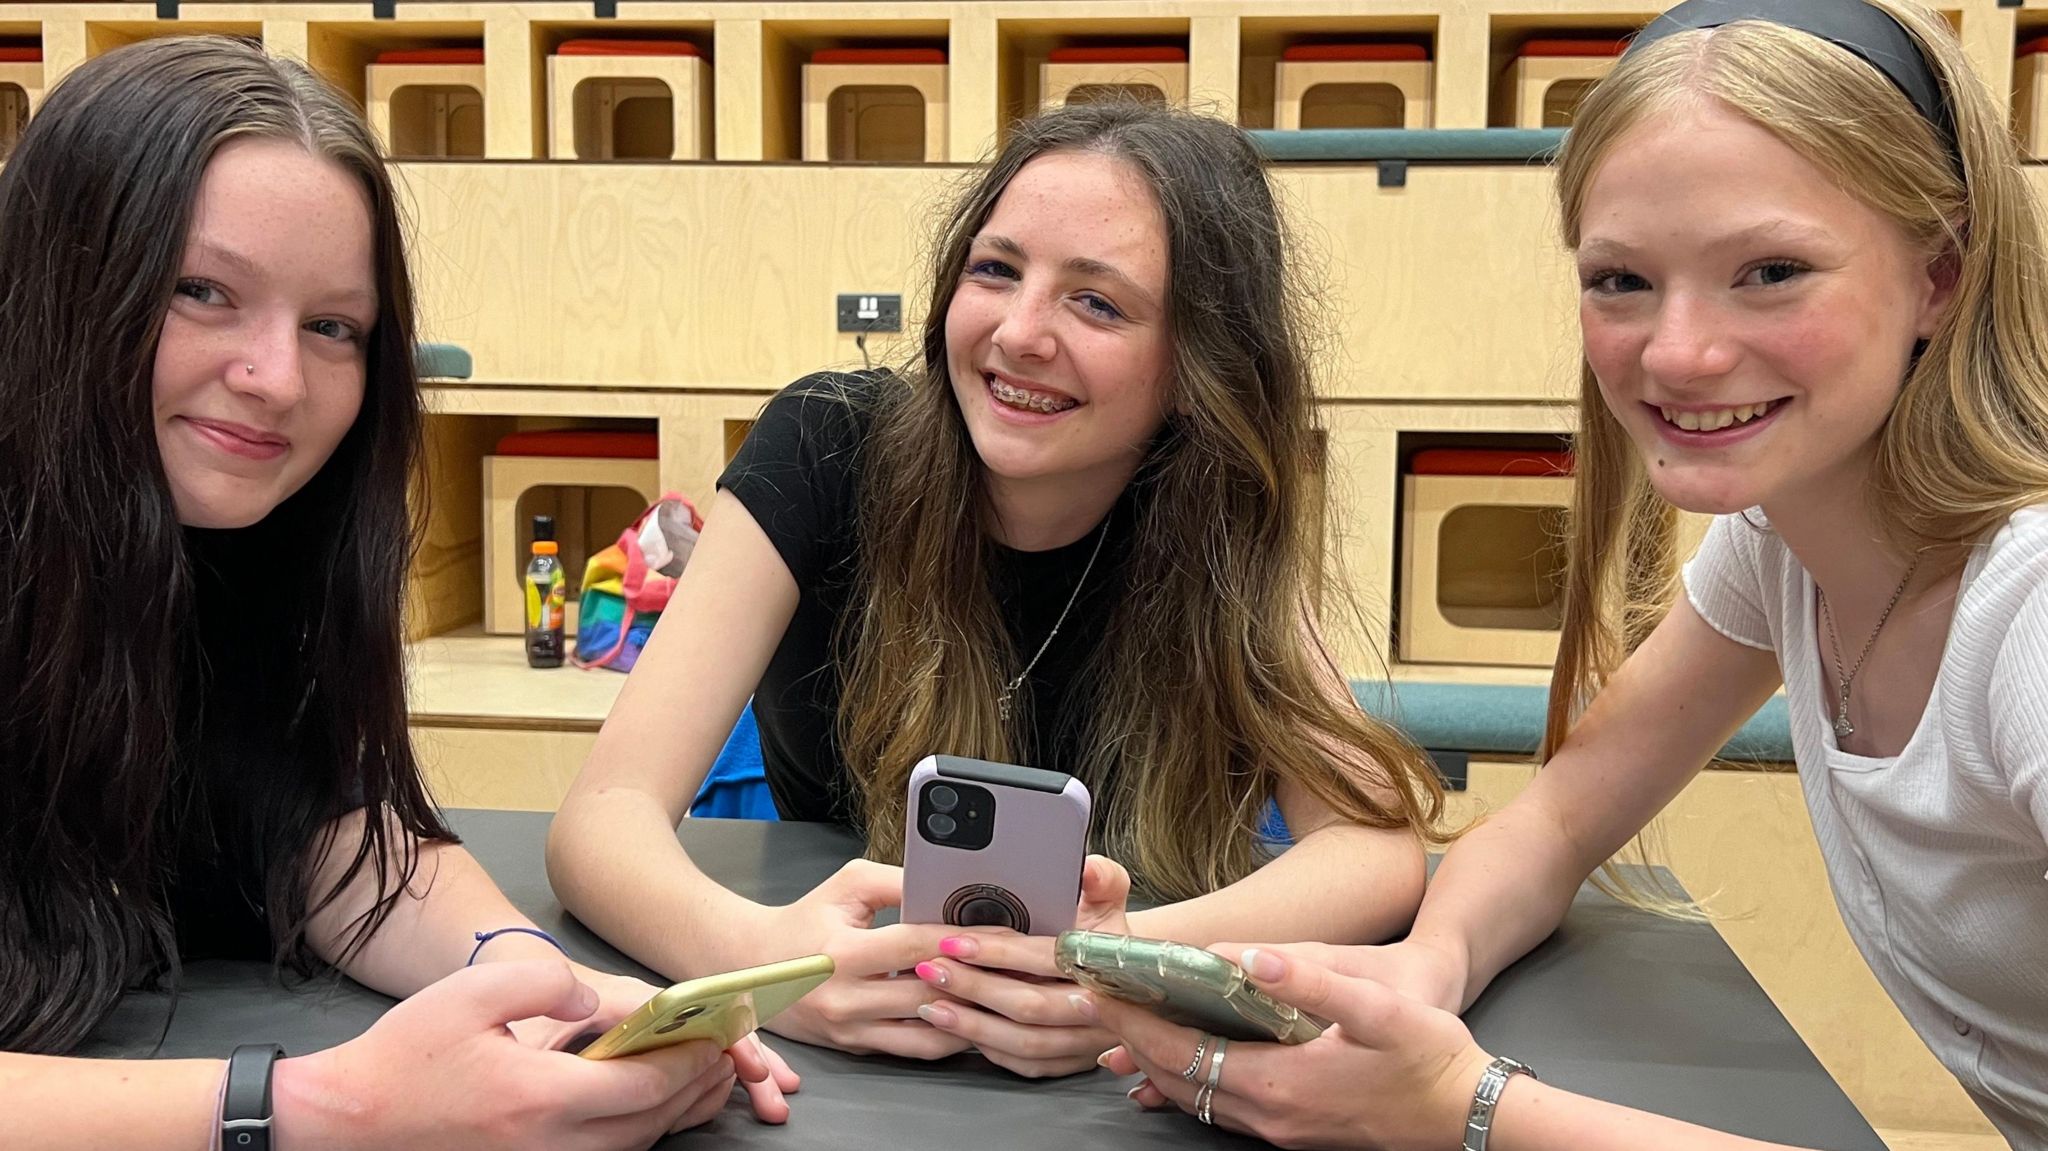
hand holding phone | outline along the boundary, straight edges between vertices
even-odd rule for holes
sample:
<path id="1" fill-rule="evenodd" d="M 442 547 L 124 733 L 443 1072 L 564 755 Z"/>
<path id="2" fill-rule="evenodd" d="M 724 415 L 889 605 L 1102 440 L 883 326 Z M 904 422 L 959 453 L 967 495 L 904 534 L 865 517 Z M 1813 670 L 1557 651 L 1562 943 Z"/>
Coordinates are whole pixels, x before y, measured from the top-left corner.
<path id="1" fill-rule="evenodd" d="M 814 955 L 681 982 L 655 995 L 649 1001 L 579 1052 L 584 1058 L 597 1060 L 628 1056 L 692 1040 L 711 1040 L 720 1048 L 730 1048 L 769 1019 L 827 980 L 834 972 L 834 961 L 827 955 Z"/>
<path id="2" fill-rule="evenodd" d="M 1087 847 L 1090 796 L 1082 782 L 1059 772 L 949 756 L 931 756 L 920 762 L 910 775 L 905 824 L 902 922 L 1004 927 L 1029 935 L 1053 936 L 1074 926 Z"/>
<path id="3" fill-rule="evenodd" d="M 1302 1044 L 1322 1034 L 1323 1024 L 1252 987 L 1238 966 L 1208 950 L 1173 942 L 1085 931 L 1067 931 L 1055 942 L 1055 963 L 1069 978 L 1093 991 L 1144 1008 L 1172 1022 L 1239 1041 Z"/>

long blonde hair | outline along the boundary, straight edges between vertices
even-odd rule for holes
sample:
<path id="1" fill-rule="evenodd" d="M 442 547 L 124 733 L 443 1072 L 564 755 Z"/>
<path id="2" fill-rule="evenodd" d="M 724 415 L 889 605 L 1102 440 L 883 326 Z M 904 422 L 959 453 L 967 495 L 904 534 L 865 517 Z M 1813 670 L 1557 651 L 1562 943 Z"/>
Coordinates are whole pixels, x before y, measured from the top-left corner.
<path id="1" fill-rule="evenodd" d="M 1022 666 L 989 586 L 990 533 L 981 467 L 948 382 L 944 321 L 972 241 L 1012 178 L 1037 155 L 1090 150 L 1124 159 L 1150 186 L 1167 220 L 1172 357 L 1167 426 L 1132 481 L 1143 489 L 1121 596 L 1083 681 L 1097 683 L 1076 771 L 1098 798 L 1098 845 L 1130 866 L 1141 889 L 1161 899 L 1189 898 L 1231 883 L 1257 867 L 1260 815 L 1281 781 L 1290 781 L 1350 824 L 1406 828 L 1431 839 L 1443 796 L 1428 762 L 1395 731 L 1321 689 L 1335 665 L 1301 638 L 1321 553 L 1315 398 L 1282 226 L 1261 158 L 1245 133 L 1217 120 L 1135 103 L 1070 108 L 1013 125 L 1006 145 L 953 207 L 936 250 L 920 360 L 883 384 L 863 465 L 859 586 L 839 644 L 845 681 L 838 736 L 859 791 L 870 854 L 891 859 L 901 850 L 907 773 L 933 751 L 1007 760 L 1020 751 L 998 713 L 999 689 Z"/>
<path id="2" fill-rule="evenodd" d="M 1772 133 L 1897 227 L 1930 256 L 1949 251 L 1957 284 L 1947 314 L 1915 359 L 1878 441 L 1868 489 L 1874 518 L 1907 550 L 1972 542 L 2020 508 L 2048 498 L 2048 263 L 2042 256 L 2040 219 L 2001 103 L 1974 73 L 1947 22 L 1923 7 L 1885 1 L 1876 5 L 1903 26 L 1925 56 L 1953 111 L 1953 146 L 1879 70 L 1834 43 L 1758 20 L 1678 33 L 1631 53 L 1582 102 L 1559 160 L 1557 184 L 1564 242 L 1577 248 L 1587 187 L 1615 142 L 1648 117 L 1691 100 L 1714 99 Z M 1678 590 L 1674 509 L 1655 493 L 1629 436 L 1606 407 L 1590 367 L 1582 365 L 1577 461 L 1562 639 L 1551 688 L 1543 758 L 1558 750 L 1578 715 L 1624 658 L 1660 622 Z"/>

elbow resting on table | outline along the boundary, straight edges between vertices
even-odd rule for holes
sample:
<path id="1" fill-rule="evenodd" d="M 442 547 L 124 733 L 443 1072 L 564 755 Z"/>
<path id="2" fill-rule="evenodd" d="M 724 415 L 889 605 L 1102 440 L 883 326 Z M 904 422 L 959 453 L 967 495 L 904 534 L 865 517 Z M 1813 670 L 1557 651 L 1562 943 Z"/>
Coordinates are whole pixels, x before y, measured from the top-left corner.
<path id="1" fill-rule="evenodd" d="M 564 908 L 580 918 L 589 918 L 591 909 L 582 894 L 589 885 L 591 861 L 586 858 L 587 850 L 583 837 L 576 834 L 576 825 L 587 816 L 588 797 L 573 792 L 563 801 L 549 825 L 543 856 L 547 880 Z"/>
<path id="2" fill-rule="evenodd" d="M 1426 892 L 1428 870 L 1425 848 L 1421 841 L 1404 829 L 1388 829 L 1374 833 L 1388 836 L 1398 842 L 1379 854 L 1374 871 L 1373 888 L 1379 897 L 1361 901 L 1361 913 L 1357 926 L 1359 938 L 1347 942 L 1381 944 L 1406 933 L 1413 924 Z"/>

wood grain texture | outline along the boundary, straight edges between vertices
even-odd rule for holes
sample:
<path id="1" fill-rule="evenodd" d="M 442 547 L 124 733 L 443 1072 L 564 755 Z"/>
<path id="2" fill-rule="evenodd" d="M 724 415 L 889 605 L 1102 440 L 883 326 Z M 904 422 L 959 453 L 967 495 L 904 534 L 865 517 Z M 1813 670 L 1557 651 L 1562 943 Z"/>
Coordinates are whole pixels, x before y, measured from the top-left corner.
<path id="1" fill-rule="evenodd" d="M 973 170 L 961 167 L 774 165 L 532 165 L 416 163 L 397 168 L 412 212 L 425 333 L 473 351 L 478 378 L 520 384 L 768 390 L 819 367 L 857 360 L 850 338 L 834 330 L 837 293 L 891 291 L 904 295 L 908 330 L 922 319 L 928 245 L 951 195 Z M 1407 187 L 1378 189 L 1356 168 L 1342 165 L 1282 168 L 1277 183 L 1298 240 L 1299 280 L 1331 338 L 1322 374 L 1324 394 L 1336 399 L 1537 400 L 1569 398 L 1576 371 L 1576 283 L 1551 227 L 1550 175 L 1539 168 L 1429 168 L 1412 170 Z"/>

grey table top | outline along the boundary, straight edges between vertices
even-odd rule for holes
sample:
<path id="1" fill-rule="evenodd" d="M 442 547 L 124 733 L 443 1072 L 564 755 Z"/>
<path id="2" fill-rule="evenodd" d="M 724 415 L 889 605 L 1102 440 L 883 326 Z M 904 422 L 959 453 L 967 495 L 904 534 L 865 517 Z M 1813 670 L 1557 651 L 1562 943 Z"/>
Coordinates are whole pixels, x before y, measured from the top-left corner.
<path id="1" fill-rule="evenodd" d="M 1555 936 L 1501 976 L 1466 1016 L 1483 1047 L 1533 1064 L 1547 1081 L 1571 1090 L 1774 1142 L 1844 1151 L 1885 1151 L 1881 1142 L 1711 927 L 1670 921 L 1620 906 L 1588 888 Z M 774 1044 L 806 1079 L 788 1126 L 776 1129 L 752 1122 L 738 1096 L 719 1120 L 663 1144 L 833 1149 L 1254 1146 L 1252 1141 L 1203 1128 L 1186 1115 L 1141 1113 L 1123 1097 L 1124 1084 L 1103 1071 L 1054 1081 L 1023 1081 L 970 1054 L 933 1064 L 849 1056 L 777 1039 Z M 166 1028 L 166 997 L 132 995 L 80 1054 L 102 1056 L 221 1057 L 239 1042 L 275 1041 L 298 1053 L 345 1041 L 365 1031 L 392 1001 L 344 980 L 288 991 L 259 963 L 194 964 Z M 851 834 L 817 825 L 691 819 L 678 835 L 704 871 L 744 895 L 771 904 L 794 900 L 859 851 Z M 454 826 L 513 902 L 593 967 L 638 970 L 568 916 L 553 899 L 541 863 L 546 814 L 465 811 L 450 813 Z"/>

